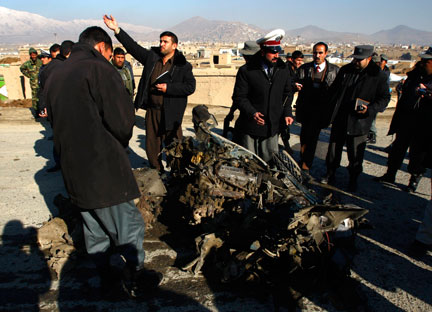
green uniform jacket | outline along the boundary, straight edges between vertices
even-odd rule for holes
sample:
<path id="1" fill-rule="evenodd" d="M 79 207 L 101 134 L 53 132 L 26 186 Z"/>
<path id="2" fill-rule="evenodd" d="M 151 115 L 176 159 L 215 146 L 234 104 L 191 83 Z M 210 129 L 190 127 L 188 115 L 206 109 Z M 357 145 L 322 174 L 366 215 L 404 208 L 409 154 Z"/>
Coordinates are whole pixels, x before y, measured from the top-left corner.
<path id="1" fill-rule="evenodd" d="M 20 68 L 21 71 L 24 76 L 30 79 L 30 84 L 32 91 L 32 96 L 33 108 L 37 109 L 38 96 L 37 98 L 37 96 L 39 88 L 38 79 L 39 71 L 42 66 L 42 61 L 38 58 L 37 57 L 36 61 L 32 61 L 31 59 L 22 64 Z"/>
<path id="2" fill-rule="evenodd" d="M 134 91 L 133 80 L 133 78 L 129 69 L 124 64 L 122 68 L 119 68 L 113 64 L 114 67 L 120 75 L 126 88 L 126 89 L 133 100 Z"/>

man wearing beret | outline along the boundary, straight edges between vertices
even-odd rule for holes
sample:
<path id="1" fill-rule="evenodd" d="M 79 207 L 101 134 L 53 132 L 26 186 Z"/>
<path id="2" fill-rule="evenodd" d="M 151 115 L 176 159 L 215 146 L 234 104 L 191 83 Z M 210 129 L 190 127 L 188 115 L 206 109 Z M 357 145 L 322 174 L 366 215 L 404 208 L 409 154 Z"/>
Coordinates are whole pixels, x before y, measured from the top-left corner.
<path id="1" fill-rule="evenodd" d="M 33 113 L 36 119 L 38 116 L 38 98 L 37 94 L 39 89 L 38 78 L 40 68 L 42 65 L 42 61 L 38 57 L 37 50 L 31 47 L 29 50 L 30 59 L 21 65 L 20 69 L 22 73 L 25 77 L 29 78 L 32 91 L 32 107 L 34 111 Z"/>
<path id="2" fill-rule="evenodd" d="M 332 115 L 329 120 L 332 126 L 328 151 L 326 159 L 327 169 L 327 175 L 322 179 L 322 183 L 329 183 L 335 181 L 335 173 L 340 164 L 343 147 L 346 143 L 349 163 L 348 168 L 350 177 L 348 188 L 351 191 L 355 191 L 357 187 L 357 181 L 358 177 L 362 171 L 362 165 L 367 138 L 372 122 L 378 112 L 383 112 L 387 106 L 390 99 L 390 95 L 386 75 L 378 66 L 371 61 L 374 47 L 369 45 L 355 46 L 352 62 L 342 67 L 338 73 L 335 80 L 330 89 L 330 99 L 329 104 L 332 108 Z"/>
<path id="3" fill-rule="evenodd" d="M 240 110 L 240 115 L 236 123 L 236 128 L 240 133 L 240 144 L 253 152 L 267 162 L 271 160 L 274 153 L 278 153 L 278 136 L 280 128 L 280 120 L 282 117 L 287 125 L 292 124 L 293 120 L 291 106 L 291 102 L 286 100 L 290 97 L 292 90 L 291 77 L 286 64 L 278 57 L 281 50 L 280 41 L 284 35 L 284 30 L 276 29 L 257 41 L 260 46 L 260 53 L 255 54 L 249 62 L 241 67 L 237 74 L 232 98 L 234 103 Z"/>

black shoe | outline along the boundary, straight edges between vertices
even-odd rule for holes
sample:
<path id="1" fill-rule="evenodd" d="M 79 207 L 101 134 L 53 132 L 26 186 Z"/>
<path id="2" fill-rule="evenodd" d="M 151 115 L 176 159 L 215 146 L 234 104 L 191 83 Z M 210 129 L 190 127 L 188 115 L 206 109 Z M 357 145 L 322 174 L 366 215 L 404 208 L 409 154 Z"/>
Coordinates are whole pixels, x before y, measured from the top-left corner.
<path id="1" fill-rule="evenodd" d="M 321 184 L 331 184 L 335 182 L 335 174 L 333 173 L 328 173 L 320 180 Z"/>
<path id="2" fill-rule="evenodd" d="M 412 174 L 410 179 L 409 184 L 405 189 L 406 192 L 413 193 L 415 192 L 421 179 L 422 175 L 420 174 Z"/>
<path id="3" fill-rule="evenodd" d="M 387 173 L 380 177 L 377 177 L 373 178 L 374 181 L 382 183 L 389 183 L 394 184 L 395 180 L 395 176 L 391 175 Z"/>
<path id="4" fill-rule="evenodd" d="M 159 285 L 163 278 L 162 274 L 153 270 L 140 269 L 142 270 L 134 272 L 131 283 L 125 283 L 126 288 L 131 297 L 135 298 L 143 295 L 147 292 L 156 289 Z"/>
<path id="5" fill-rule="evenodd" d="M 52 167 L 47 169 L 46 172 L 52 173 L 53 172 L 59 171 L 61 169 L 60 165 L 57 165 L 56 163 L 56 165 Z"/>
<path id="6" fill-rule="evenodd" d="M 376 142 L 376 134 L 372 132 L 369 132 L 367 140 L 367 143 L 371 144 L 375 144 Z"/>

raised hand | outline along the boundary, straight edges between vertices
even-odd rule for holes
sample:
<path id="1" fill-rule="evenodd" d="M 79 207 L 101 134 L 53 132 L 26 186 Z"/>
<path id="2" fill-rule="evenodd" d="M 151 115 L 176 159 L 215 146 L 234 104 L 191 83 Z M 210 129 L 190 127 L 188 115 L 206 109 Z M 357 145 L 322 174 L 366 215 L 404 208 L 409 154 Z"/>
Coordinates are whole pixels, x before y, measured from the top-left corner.
<path id="1" fill-rule="evenodd" d="M 104 15 L 103 18 L 105 25 L 110 29 L 116 32 L 119 28 L 118 24 L 116 20 L 112 15 L 108 16 L 109 15 Z"/>

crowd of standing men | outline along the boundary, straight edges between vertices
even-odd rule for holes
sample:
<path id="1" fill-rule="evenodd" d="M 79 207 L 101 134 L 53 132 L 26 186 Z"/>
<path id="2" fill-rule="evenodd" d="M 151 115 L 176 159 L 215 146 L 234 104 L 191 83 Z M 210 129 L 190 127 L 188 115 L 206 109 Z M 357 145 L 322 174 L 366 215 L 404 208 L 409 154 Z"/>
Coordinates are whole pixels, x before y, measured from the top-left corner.
<path id="1" fill-rule="evenodd" d="M 182 137 L 182 121 L 188 98 L 195 90 L 196 84 L 191 65 L 178 49 L 178 38 L 174 33 L 167 31 L 160 33 L 160 46 L 147 49 L 135 42 L 118 24 L 114 17 L 105 15 L 102 20 L 126 50 L 113 48 L 110 36 L 100 27 L 92 26 L 82 32 L 77 43 L 65 41 L 60 45 L 54 45 L 38 59 L 36 49 L 29 49 L 30 59 L 20 69 L 31 80 L 33 107 L 36 115 L 48 118 L 53 129 L 55 167 L 52 171 L 61 169 L 66 188 L 72 202 L 80 209 L 84 226 L 84 234 L 87 251 L 96 264 L 101 277 L 103 292 L 110 296 L 124 291 L 134 296 L 144 288 L 157 286 L 161 279 L 160 273 L 144 270 L 144 222 L 133 201 L 140 196 L 126 151 L 135 121 L 135 109 L 146 109 L 146 150 L 150 166 L 163 174 L 165 170 L 160 155 L 162 147 Z M 232 107 L 225 121 L 228 125 L 237 109 L 241 112 L 233 130 L 235 142 L 254 152 L 271 166 L 272 156 L 279 151 L 279 135 L 288 152 L 292 153 L 289 143 L 289 127 L 294 121 L 292 106 L 294 92 L 298 92 L 295 117 L 301 125 L 299 166 L 309 178 L 321 129 L 332 125 L 329 146 L 326 159 L 327 172 L 320 182 L 325 184 L 334 182 L 344 146 L 347 148 L 349 178 L 348 189 L 356 192 L 358 177 L 361 173 L 366 144 L 371 138 L 370 131 L 377 114 L 384 111 L 390 99 L 388 74 L 373 59 L 374 47 L 369 45 L 356 46 L 352 55 L 354 61 L 340 68 L 327 62 L 328 46 L 323 41 L 313 45 L 313 62 L 303 64 L 304 54 L 296 50 L 285 63 L 279 56 L 284 30 L 277 29 L 254 42 L 246 42 L 242 52 L 246 62 L 238 71 L 232 97 Z M 409 75 L 402 89 L 402 94 L 391 125 L 390 134 L 397 133 L 389 156 L 388 172 L 378 182 L 393 182 L 407 149 L 411 146 L 409 171 L 412 175 L 410 190 L 414 191 L 425 168 L 431 166 L 432 52 L 430 48 Z M 136 93 L 132 67 L 125 60 L 126 51 L 145 66 Z M 418 243 L 429 248 L 432 244 L 431 221 L 425 221 Z M 110 263 L 114 256 L 124 260 L 122 271 L 114 271 Z"/>

